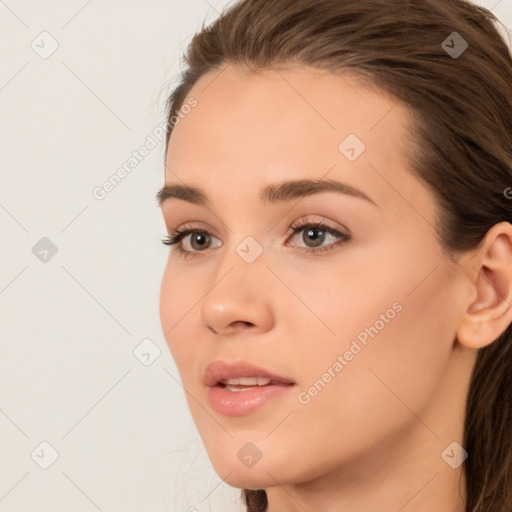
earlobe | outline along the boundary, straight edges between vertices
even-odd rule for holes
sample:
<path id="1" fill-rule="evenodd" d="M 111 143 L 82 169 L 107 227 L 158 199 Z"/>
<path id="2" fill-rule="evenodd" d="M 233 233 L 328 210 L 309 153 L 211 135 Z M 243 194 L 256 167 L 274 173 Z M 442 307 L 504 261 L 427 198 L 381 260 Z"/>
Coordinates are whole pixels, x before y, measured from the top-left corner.
<path id="1" fill-rule="evenodd" d="M 483 242 L 472 257 L 465 263 L 467 273 L 471 290 L 470 296 L 463 312 L 457 335 L 458 341 L 463 345 L 470 348 L 479 349 L 489 345 L 501 335 L 512 321 L 512 225 L 507 222 L 502 222 L 493 226 L 486 235 Z"/>

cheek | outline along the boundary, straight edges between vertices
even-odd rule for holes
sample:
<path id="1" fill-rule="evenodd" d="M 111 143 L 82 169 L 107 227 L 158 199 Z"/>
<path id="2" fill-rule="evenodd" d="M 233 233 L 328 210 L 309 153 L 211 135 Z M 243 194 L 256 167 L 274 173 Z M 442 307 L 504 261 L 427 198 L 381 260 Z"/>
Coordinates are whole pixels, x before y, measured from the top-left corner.
<path id="1" fill-rule="evenodd" d="M 397 265 L 378 272 L 370 271 L 334 277 L 322 295 L 309 288 L 309 303 L 318 315 L 334 332 L 330 334 L 319 322 L 318 335 L 312 340 L 312 323 L 306 332 L 311 333 L 310 337 L 302 335 L 296 346 L 301 358 L 301 392 L 311 390 L 310 401 L 303 412 L 309 417 L 319 416 L 331 418 L 333 430 L 338 425 L 343 425 L 346 433 L 359 431 L 364 424 L 373 433 L 365 440 L 369 442 L 385 424 L 391 431 L 401 423 L 416 420 L 404 403 L 418 414 L 431 400 L 449 360 L 455 336 L 457 320 L 454 306 L 456 286 L 441 266 L 429 275 L 435 264 L 415 268 Z"/>
<path id="2" fill-rule="evenodd" d="M 199 336 L 193 336 L 190 330 L 191 322 L 199 312 L 197 303 L 201 296 L 194 288 L 195 279 L 191 280 L 189 276 L 179 278 L 179 273 L 175 269 L 173 263 L 169 262 L 165 270 L 160 288 L 159 311 L 162 330 L 168 346 L 179 370 L 187 365 L 195 352 L 194 339 L 199 339 Z"/>
<path id="3" fill-rule="evenodd" d="M 433 275 L 412 293 L 410 286 L 406 294 L 400 293 L 396 287 L 396 293 L 388 293 L 384 299 L 367 303 L 369 314 L 362 314 L 349 305 L 347 313 L 358 321 L 350 323 L 354 330 L 344 340 L 347 349 L 353 339 L 362 348 L 348 365 L 339 389 L 343 389 L 344 403 L 349 410 L 359 411 L 360 416 L 352 427 L 363 424 L 371 417 L 382 427 L 386 422 L 390 429 L 404 421 L 416 421 L 409 408 L 419 415 L 433 398 L 449 361 L 455 334 L 456 320 L 451 300 L 453 287 L 439 269 L 438 275 Z M 393 303 L 400 304 L 400 308 L 389 310 Z M 364 343 L 358 342 L 364 338 Z"/>

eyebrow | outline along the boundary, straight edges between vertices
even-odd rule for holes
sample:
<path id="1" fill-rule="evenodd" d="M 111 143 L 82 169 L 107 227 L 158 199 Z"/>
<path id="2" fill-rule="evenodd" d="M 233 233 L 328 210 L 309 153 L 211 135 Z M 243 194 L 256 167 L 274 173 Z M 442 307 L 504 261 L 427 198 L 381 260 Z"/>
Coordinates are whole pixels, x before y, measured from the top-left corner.
<path id="1" fill-rule="evenodd" d="M 299 180 L 267 185 L 260 194 L 260 200 L 265 203 L 273 204 L 290 201 L 299 198 L 321 193 L 334 192 L 362 199 L 378 206 L 370 197 L 360 190 L 350 185 L 332 180 Z M 201 189 L 197 187 L 179 184 L 165 184 L 156 195 L 156 198 L 160 207 L 167 201 L 171 199 L 175 199 L 199 205 L 208 205 L 208 197 Z"/>

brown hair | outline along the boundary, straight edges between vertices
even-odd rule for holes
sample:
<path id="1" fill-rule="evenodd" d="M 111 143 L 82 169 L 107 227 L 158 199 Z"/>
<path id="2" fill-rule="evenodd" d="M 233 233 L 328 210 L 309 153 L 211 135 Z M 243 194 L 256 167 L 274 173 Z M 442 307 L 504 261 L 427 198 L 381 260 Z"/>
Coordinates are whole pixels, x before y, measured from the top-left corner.
<path id="1" fill-rule="evenodd" d="M 166 155 L 173 126 L 169 121 L 179 110 L 196 81 L 206 73 L 221 70 L 224 65 L 234 64 L 253 72 L 293 63 L 338 73 L 346 71 L 383 90 L 409 107 L 414 121 L 411 126 L 411 145 L 407 149 L 412 172 L 436 193 L 439 241 L 448 256 L 452 257 L 478 247 L 488 230 L 496 223 L 512 220 L 512 203 L 505 192 L 512 183 L 512 55 L 495 24 L 500 21 L 488 10 L 464 0 L 242 0 L 232 5 L 193 38 L 184 57 L 187 67 L 179 84 L 167 100 L 168 129 L 166 143 Z M 464 432 L 464 448 L 470 453 L 464 464 L 467 486 L 466 512 L 510 512 L 512 508 L 512 323 L 496 341 L 479 351 L 468 394 Z M 264 512 L 267 507 L 266 491 L 244 489 L 241 493 L 249 512 Z M 456 31 L 469 45 L 461 55 L 448 54 L 454 38 Z"/>

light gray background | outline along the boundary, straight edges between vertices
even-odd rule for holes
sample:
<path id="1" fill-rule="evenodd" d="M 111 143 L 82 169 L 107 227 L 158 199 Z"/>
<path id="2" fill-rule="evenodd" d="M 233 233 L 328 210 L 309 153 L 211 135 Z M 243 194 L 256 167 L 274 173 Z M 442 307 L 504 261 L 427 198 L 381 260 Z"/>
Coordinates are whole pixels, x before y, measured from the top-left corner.
<path id="1" fill-rule="evenodd" d="M 0 512 L 215 511 L 242 511 L 238 490 L 227 487 L 212 469 L 188 410 L 178 374 L 162 334 L 158 312 L 159 288 L 169 249 L 159 241 L 167 231 L 154 197 L 163 180 L 163 143 L 159 144 L 101 201 L 91 192 L 110 178 L 147 140 L 164 120 L 164 102 L 180 73 L 180 54 L 204 20 L 211 21 L 230 1 L 208 0 L 76 0 L 70 1 L 0 0 L 0 415 Z M 493 11 L 507 27 L 512 28 L 512 0 L 477 2 Z M 44 236 L 58 249 L 55 255 L 45 254 Z M 46 470 L 40 466 L 51 462 L 51 448 L 41 442 L 49 443 L 59 456 Z M 46 30 L 59 45 L 55 52 L 43 59 L 52 42 Z M 150 354 L 137 358 L 137 346 L 146 339 L 139 352 Z"/>

